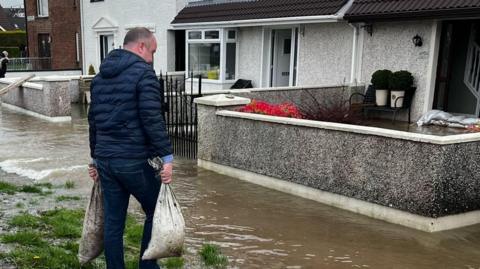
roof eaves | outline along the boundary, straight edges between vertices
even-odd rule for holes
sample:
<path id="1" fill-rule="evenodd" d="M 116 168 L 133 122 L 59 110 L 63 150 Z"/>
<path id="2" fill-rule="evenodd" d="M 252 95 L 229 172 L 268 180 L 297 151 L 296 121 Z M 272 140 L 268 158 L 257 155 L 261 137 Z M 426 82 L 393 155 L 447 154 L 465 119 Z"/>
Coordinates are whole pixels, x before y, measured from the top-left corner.
<path id="1" fill-rule="evenodd" d="M 407 11 L 397 12 L 370 13 L 368 14 L 356 14 L 352 15 L 348 14 L 348 13 L 344 15 L 344 19 L 350 22 L 375 21 L 382 21 L 403 20 L 426 19 L 439 19 L 460 18 L 465 17 L 472 18 L 476 18 L 480 17 L 480 7 L 473 8 L 469 7 L 469 8 L 450 9 L 428 10 Z"/>
<path id="2" fill-rule="evenodd" d="M 342 18 L 336 15 L 322 15 L 318 16 L 289 17 L 277 18 L 256 19 L 248 20 L 243 20 L 221 21 L 194 22 L 178 23 L 172 22 L 171 26 L 175 29 L 188 29 L 192 28 L 217 27 L 240 27 L 263 26 L 286 25 L 304 23 L 320 23 L 337 22 L 342 20 Z"/>

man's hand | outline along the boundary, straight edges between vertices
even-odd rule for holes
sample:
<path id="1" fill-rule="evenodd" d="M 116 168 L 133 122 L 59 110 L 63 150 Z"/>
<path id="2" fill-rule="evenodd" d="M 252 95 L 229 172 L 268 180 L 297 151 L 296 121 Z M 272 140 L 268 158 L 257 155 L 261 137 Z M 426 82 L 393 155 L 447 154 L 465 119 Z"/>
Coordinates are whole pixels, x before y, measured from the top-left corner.
<path id="1" fill-rule="evenodd" d="M 162 182 L 162 183 L 167 184 L 171 183 L 172 179 L 173 171 L 173 164 L 171 163 L 165 163 L 161 172 L 160 171 L 160 175 Z"/>
<path id="2" fill-rule="evenodd" d="M 96 167 L 92 165 L 89 165 L 88 169 L 89 175 L 92 179 L 93 181 L 97 181 L 98 179 L 98 173 Z"/>

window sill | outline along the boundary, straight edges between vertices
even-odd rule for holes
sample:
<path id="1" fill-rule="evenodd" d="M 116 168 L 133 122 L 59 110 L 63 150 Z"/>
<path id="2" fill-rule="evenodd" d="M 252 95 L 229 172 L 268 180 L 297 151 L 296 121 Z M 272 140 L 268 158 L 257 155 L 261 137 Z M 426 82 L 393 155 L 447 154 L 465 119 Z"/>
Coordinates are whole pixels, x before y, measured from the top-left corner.
<path id="1" fill-rule="evenodd" d="M 211 84 L 224 84 L 235 83 L 236 80 L 223 80 L 225 81 L 218 80 L 206 79 L 202 79 L 202 83 L 203 82 Z M 198 80 L 198 78 L 193 78 L 193 80 L 195 82 L 199 81 Z M 192 78 L 187 78 L 187 81 L 191 81 L 192 79 Z"/>

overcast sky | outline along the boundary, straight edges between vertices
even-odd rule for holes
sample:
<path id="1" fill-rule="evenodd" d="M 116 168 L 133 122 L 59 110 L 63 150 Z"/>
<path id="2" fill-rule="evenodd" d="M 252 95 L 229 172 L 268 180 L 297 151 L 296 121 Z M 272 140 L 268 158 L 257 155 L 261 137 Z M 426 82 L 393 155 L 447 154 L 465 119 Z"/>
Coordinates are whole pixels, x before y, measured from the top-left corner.
<path id="1" fill-rule="evenodd" d="M 0 3 L 2 7 L 21 6 L 23 6 L 23 0 L 0 0 Z"/>

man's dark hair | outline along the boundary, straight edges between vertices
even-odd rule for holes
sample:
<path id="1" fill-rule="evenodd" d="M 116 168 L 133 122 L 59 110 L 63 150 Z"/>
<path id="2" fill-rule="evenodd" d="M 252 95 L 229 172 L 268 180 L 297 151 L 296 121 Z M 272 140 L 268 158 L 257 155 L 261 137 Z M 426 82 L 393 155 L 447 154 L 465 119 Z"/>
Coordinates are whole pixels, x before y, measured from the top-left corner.
<path id="1" fill-rule="evenodd" d="M 146 28 L 144 27 L 137 27 L 128 31 L 124 39 L 123 45 L 125 46 L 126 45 L 131 43 L 150 38 L 153 36 L 152 32 Z"/>

